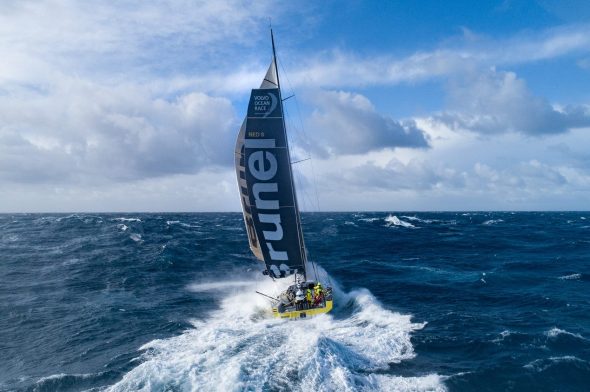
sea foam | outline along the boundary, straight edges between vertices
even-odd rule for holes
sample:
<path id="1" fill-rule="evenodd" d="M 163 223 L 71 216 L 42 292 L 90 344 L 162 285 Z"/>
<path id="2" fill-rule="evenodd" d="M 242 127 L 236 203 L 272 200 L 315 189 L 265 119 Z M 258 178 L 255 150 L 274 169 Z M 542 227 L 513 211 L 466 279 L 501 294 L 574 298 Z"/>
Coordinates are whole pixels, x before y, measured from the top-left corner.
<path id="1" fill-rule="evenodd" d="M 335 309 L 336 315 L 329 314 L 301 321 L 289 321 L 268 318 L 269 301 L 253 292 L 257 290 L 274 295 L 283 288 L 270 280 L 254 282 L 195 283 L 189 286 L 189 290 L 197 292 L 226 287 L 241 288 L 240 292 L 234 292 L 221 301 L 220 308 L 198 320 L 192 320 L 193 327 L 176 337 L 151 341 L 142 347 L 141 363 L 129 372 L 116 384 L 110 387 L 109 391 L 188 390 L 233 391 L 244 390 L 344 391 L 349 390 L 442 391 L 446 390 L 441 377 L 435 374 L 418 377 L 403 377 L 388 373 L 389 365 L 413 358 L 415 354 L 410 339 L 411 333 L 424 327 L 425 323 L 412 322 L 411 317 L 387 310 L 366 288 L 345 294 L 335 287 L 335 294 L 340 310 Z"/>

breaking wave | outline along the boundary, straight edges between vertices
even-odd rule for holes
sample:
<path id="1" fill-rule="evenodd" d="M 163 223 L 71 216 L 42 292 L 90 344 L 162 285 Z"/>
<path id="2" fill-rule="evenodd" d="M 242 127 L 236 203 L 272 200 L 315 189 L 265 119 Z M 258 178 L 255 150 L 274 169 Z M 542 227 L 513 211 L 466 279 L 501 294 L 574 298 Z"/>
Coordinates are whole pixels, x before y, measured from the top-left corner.
<path id="1" fill-rule="evenodd" d="M 414 216 L 402 216 L 402 218 L 412 221 L 423 223 L 430 223 L 437 222 L 437 220 L 426 219 L 422 219 L 418 217 Z"/>
<path id="2" fill-rule="evenodd" d="M 494 343 L 499 343 L 504 341 L 508 338 L 514 334 L 514 332 L 509 330 L 503 330 L 499 335 L 499 336 L 491 341 Z"/>
<path id="3" fill-rule="evenodd" d="M 414 228 L 416 227 L 412 224 L 408 222 L 399 219 L 397 216 L 393 215 L 389 215 L 389 216 L 385 218 L 385 221 L 389 227 L 394 226 L 399 226 L 407 228 Z"/>
<path id="4" fill-rule="evenodd" d="M 580 273 L 575 273 L 573 274 L 561 276 L 557 279 L 564 280 L 580 280 L 582 276 Z"/>
<path id="5" fill-rule="evenodd" d="M 141 219 L 137 218 L 132 218 L 118 217 L 113 219 L 114 221 L 127 222 L 142 222 Z"/>
<path id="6" fill-rule="evenodd" d="M 181 222 L 182 221 L 176 220 L 169 220 L 165 222 L 168 226 L 175 225 L 179 225 L 183 227 L 190 228 L 197 228 L 201 226 L 197 225 L 193 225 Z"/>
<path id="7" fill-rule="evenodd" d="M 272 282 L 237 282 L 200 283 L 189 286 L 190 291 L 216 290 L 230 287 L 242 289 L 222 299 L 220 307 L 205 319 L 192 321 L 193 327 L 176 337 L 152 341 L 142 346 L 141 364 L 130 371 L 116 384 L 108 388 L 109 391 L 188 390 L 232 391 L 247 390 L 342 391 L 346 390 L 445 391 L 441 376 L 433 374 L 416 377 L 403 377 L 388 373 L 389 365 L 413 358 L 415 354 L 410 339 L 411 332 L 424 328 L 425 323 L 412 322 L 411 317 L 385 309 L 367 289 L 343 293 L 335 287 L 335 294 L 339 304 L 334 313 L 302 321 L 286 321 L 266 317 L 269 307 L 268 301 L 253 292 L 257 290 L 271 294 L 281 290 Z"/>
<path id="8" fill-rule="evenodd" d="M 372 218 L 359 218 L 358 221 L 369 222 L 374 222 L 379 220 L 382 218 L 374 217 Z"/>
<path id="9" fill-rule="evenodd" d="M 80 373 L 70 374 L 61 373 L 59 374 L 55 374 L 41 378 L 37 381 L 32 389 L 34 391 L 54 391 L 73 390 L 74 385 L 79 390 L 83 388 L 87 390 L 93 385 L 93 383 L 105 376 L 108 376 L 108 372 L 100 372 L 94 374 L 90 373 L 78 374 Z"/>
<path id="10" fill-rule="evenodd" d="M 581 359 L 575 356 L 569 356 L 551 357 L 543 359 L 538 359 L 531 362 L 525 365 L 524 364 L 524 368 L 535 372 L 542 372 L 550 368 L 561 364 L 568 363 L 572 363 L 586 368 L 590 367 L 587 361 Z"/>
<path id="11" fill-rule="evenodd" d="M 555 338 L 561 335 L 569 336 L 575 338 L 583 340 L 588 340 L 579 334 L 570 332 L 556 327 L 554 327 L 545 333 L 547 337 L 551 338 Z"/>
<path id="12" fill-rule="evenodd" d="M 482 223 L 484 225 L 491 225 L 503 222 L 505 221 L 501 219 L 489 219 L 491 220 L 487 220 Z"/>

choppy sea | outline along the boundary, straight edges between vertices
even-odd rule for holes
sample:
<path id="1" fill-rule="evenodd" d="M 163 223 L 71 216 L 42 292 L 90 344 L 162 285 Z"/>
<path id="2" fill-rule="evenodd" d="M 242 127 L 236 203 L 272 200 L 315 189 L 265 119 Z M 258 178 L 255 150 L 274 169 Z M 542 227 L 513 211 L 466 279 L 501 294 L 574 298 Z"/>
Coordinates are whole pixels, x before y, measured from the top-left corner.
<path id="1" fill-rule="evenodd" d="M 325 271 L 335 288 L 336 309 L 331 314 L 300 322 L 266 319 L 267 300 L 254 291 L 273 293 L 279 285 L 261 274 L 261 266 L 249 253 L 241 213 L 149 214 L 0 214 L 0 391 L 374 391 L 590 391 L 590 212 L 526 212 L 303 213 L 303 227 L 311 258 Z"/>

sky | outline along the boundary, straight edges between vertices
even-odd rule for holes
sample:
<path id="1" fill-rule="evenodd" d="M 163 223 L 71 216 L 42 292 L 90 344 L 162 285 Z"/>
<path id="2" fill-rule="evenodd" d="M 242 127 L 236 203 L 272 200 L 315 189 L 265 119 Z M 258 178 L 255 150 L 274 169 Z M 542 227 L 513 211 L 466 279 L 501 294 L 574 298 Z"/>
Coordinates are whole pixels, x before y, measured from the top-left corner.
<path id="1" fill-rule="evenodd" d="M 296 95 L 284 102 L 293 160 L 303 161 L 293 165 L 300 207 L 306 211 L 589 210 L 590 199 L 590 3 L 585 1 L 423 1 L 401 2 L 363 1 L 224 1 L 174 0 L 140 1 L 10 0 L 0 2 L 0 212 L 240 211 L 240 204 L 233 162 L 233 148 L 252 88 L 258 87 L 272 58 L 268 21 L 273 24 L 283 96 Z"/>

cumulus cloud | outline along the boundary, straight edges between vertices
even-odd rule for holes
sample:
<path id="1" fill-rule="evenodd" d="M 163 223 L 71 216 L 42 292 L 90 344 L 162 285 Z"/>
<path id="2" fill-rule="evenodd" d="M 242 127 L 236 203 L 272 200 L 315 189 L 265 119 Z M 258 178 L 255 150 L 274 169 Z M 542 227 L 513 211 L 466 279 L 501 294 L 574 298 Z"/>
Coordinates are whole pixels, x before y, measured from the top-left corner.
<path id="1" fill-rule="evenodd" d="M 229 100 L 198 93 L 191 93 L 168 100 L 151 96 L 149 91 L 138 86 L 109 87 L 68 79 L 45 93 L 0 96 L 0 178 L 16 182 L 87 182 L 136 179 L 181 173 L 193 173 L 212 165 L 229 165 L 232 160 L 231 151 L 238 122 Z"/>
<path id="2" fill-rule="evenodd" d="M 444 209 L 458 210 L 475 209 L 525 210 L 538 209 L 584 209 L 587 202 L 587 193 L 590 188 L 590 168 L 586 146 L 590 141 L 590 128 L 575 129 L 568 133 L 537 138 L 517 133 L 507 133 L 498 135 L 493 138 L 482 138 L 470 133 L 449 132 L 444 124 L 419 118 L 418 123 L 431 137 L 431 150 L 406 148 L 369 153 L 363 156 L 340 156 L 327 160 L 315 160 L 315 172 L 321 180 L 318 184 L 320 197 L 324 209 L 347 210 L 358 208 L 359 203 L 375 210 L 421 210 Z"/>
<path id="3" fill-rule="evenodd" d="M 484 134 L 495 134 L 509 132 L 517 132 L 534 136 L 563 133 L 572 128 L 590 126 L 590 110 L 587 106 L 573 105 L 555 109 L 546 99 L 536 96 L 528 90 L 524 80 L 518 78 L 514 72 L 497 71 L 493 69 L 486 71 L 469 73 L 460 78 L 455 78 L 449 85 L 449 97 L 451 109 L 438 117 L 439 120 L 455 128 L 460 128 Z"/>
<path id="4" fill-rule="evenodd" d="M 405 164 L 397 159 L 393 158 L 384 166 L 377 165 L 373 162 L 368 162 L 348 170 L 342 174 L 343 180 L 359 189 L 377 189 L 394 191 L 407 190 L 420 191 L 443 187 L 448 188 L 463 188 L 465 180 L 464 174 L 452 168 L 443 165 L 425 161 L 413 160 Z"/>
<path id="5" fill-rule="evenodd" d="M 0 6 L 0 54 L 0 180 L 21 183 L 85 183 L 134 180 L 184 173 L 193 173 L 231 164 L 234 138 L 239 124 L 231 102 L 215 92 L 215 83 L 237 81 L 226 77 L 221 69 L 235 65 L 235 58 L 227 57 L 227 52 L 254 45 L 268 36 L 265 17 L 271 5 L 261 2 L 247 4 L 241 0 L 230 0 L 221 2 L 162 0 L 150 3 L 132 0 L 113 3 L 45 0 L 41 1 L 4 2 Z M 197 84 L 177 81 L 210 72 L 212 61 L 216 66 L 216 79 Z M 235 77 L 242 78 L 249 72 L 239 69 Z"/>
<path id="6" fill-rule="evenodd" d="M 378 113 L 370 101 L 362 95 L 343 91 L 317 91 L 308 94 L 316 109 L 312 114 L 309 121 L 311 130 L 310 137 L 313 141 L 312 146 L 323 155 L 330 154 L 362 154 L 374 150 L 399 147 L 423 148 L 428 147 L 428 142 L 423 131 L 419 129 L 414 121 L 396 121 L 389 117 Z"/>
<path id="7" fill-rule="evenodd" d="M 393 158 L 384 166 L 369 161 L 343 170 L 332 170 L 327 178 L 328 183 L 325 188 L 347 189 L 352 194 L 379 193 L 390 196 L 393 207 L 399 202 L 393 195 L 405 195 L 403 203 L 407 203 L 408 195 L 425 198 L 436 195 L 470 195 L 481 203 L 481 194 L 487 194 L 487 198 L 496 198 L 492 208 L 497 208 L 501 204 L 519 199 L 541 198 L 574 191 L 587 186 L 590 176 L 587 172 L 567 165 L 553 166 L 534 159 L 512 163 L 504 167 L 494 167 L 478 161 L 465 163 L 457 167 L 443 162 L 435 162 L 430 159 L 414 159 L 406 163 Z"/>
<path id="8" fill-rule="evenodd" d="M 537 192 L 553 191 L 569 184 L 566 178 L 560 171 L 562 169 L 554 167 L 533 159 L 533 160 L 521 162 L 511 167 L 499 170 L 478 162 L 473 166 L 471 182 L 473 186 L 477 186 L 482 190 L 505 191 L 512 193 L 516 190 L 520 191 L 525 190 L 533 190 Z"/>

